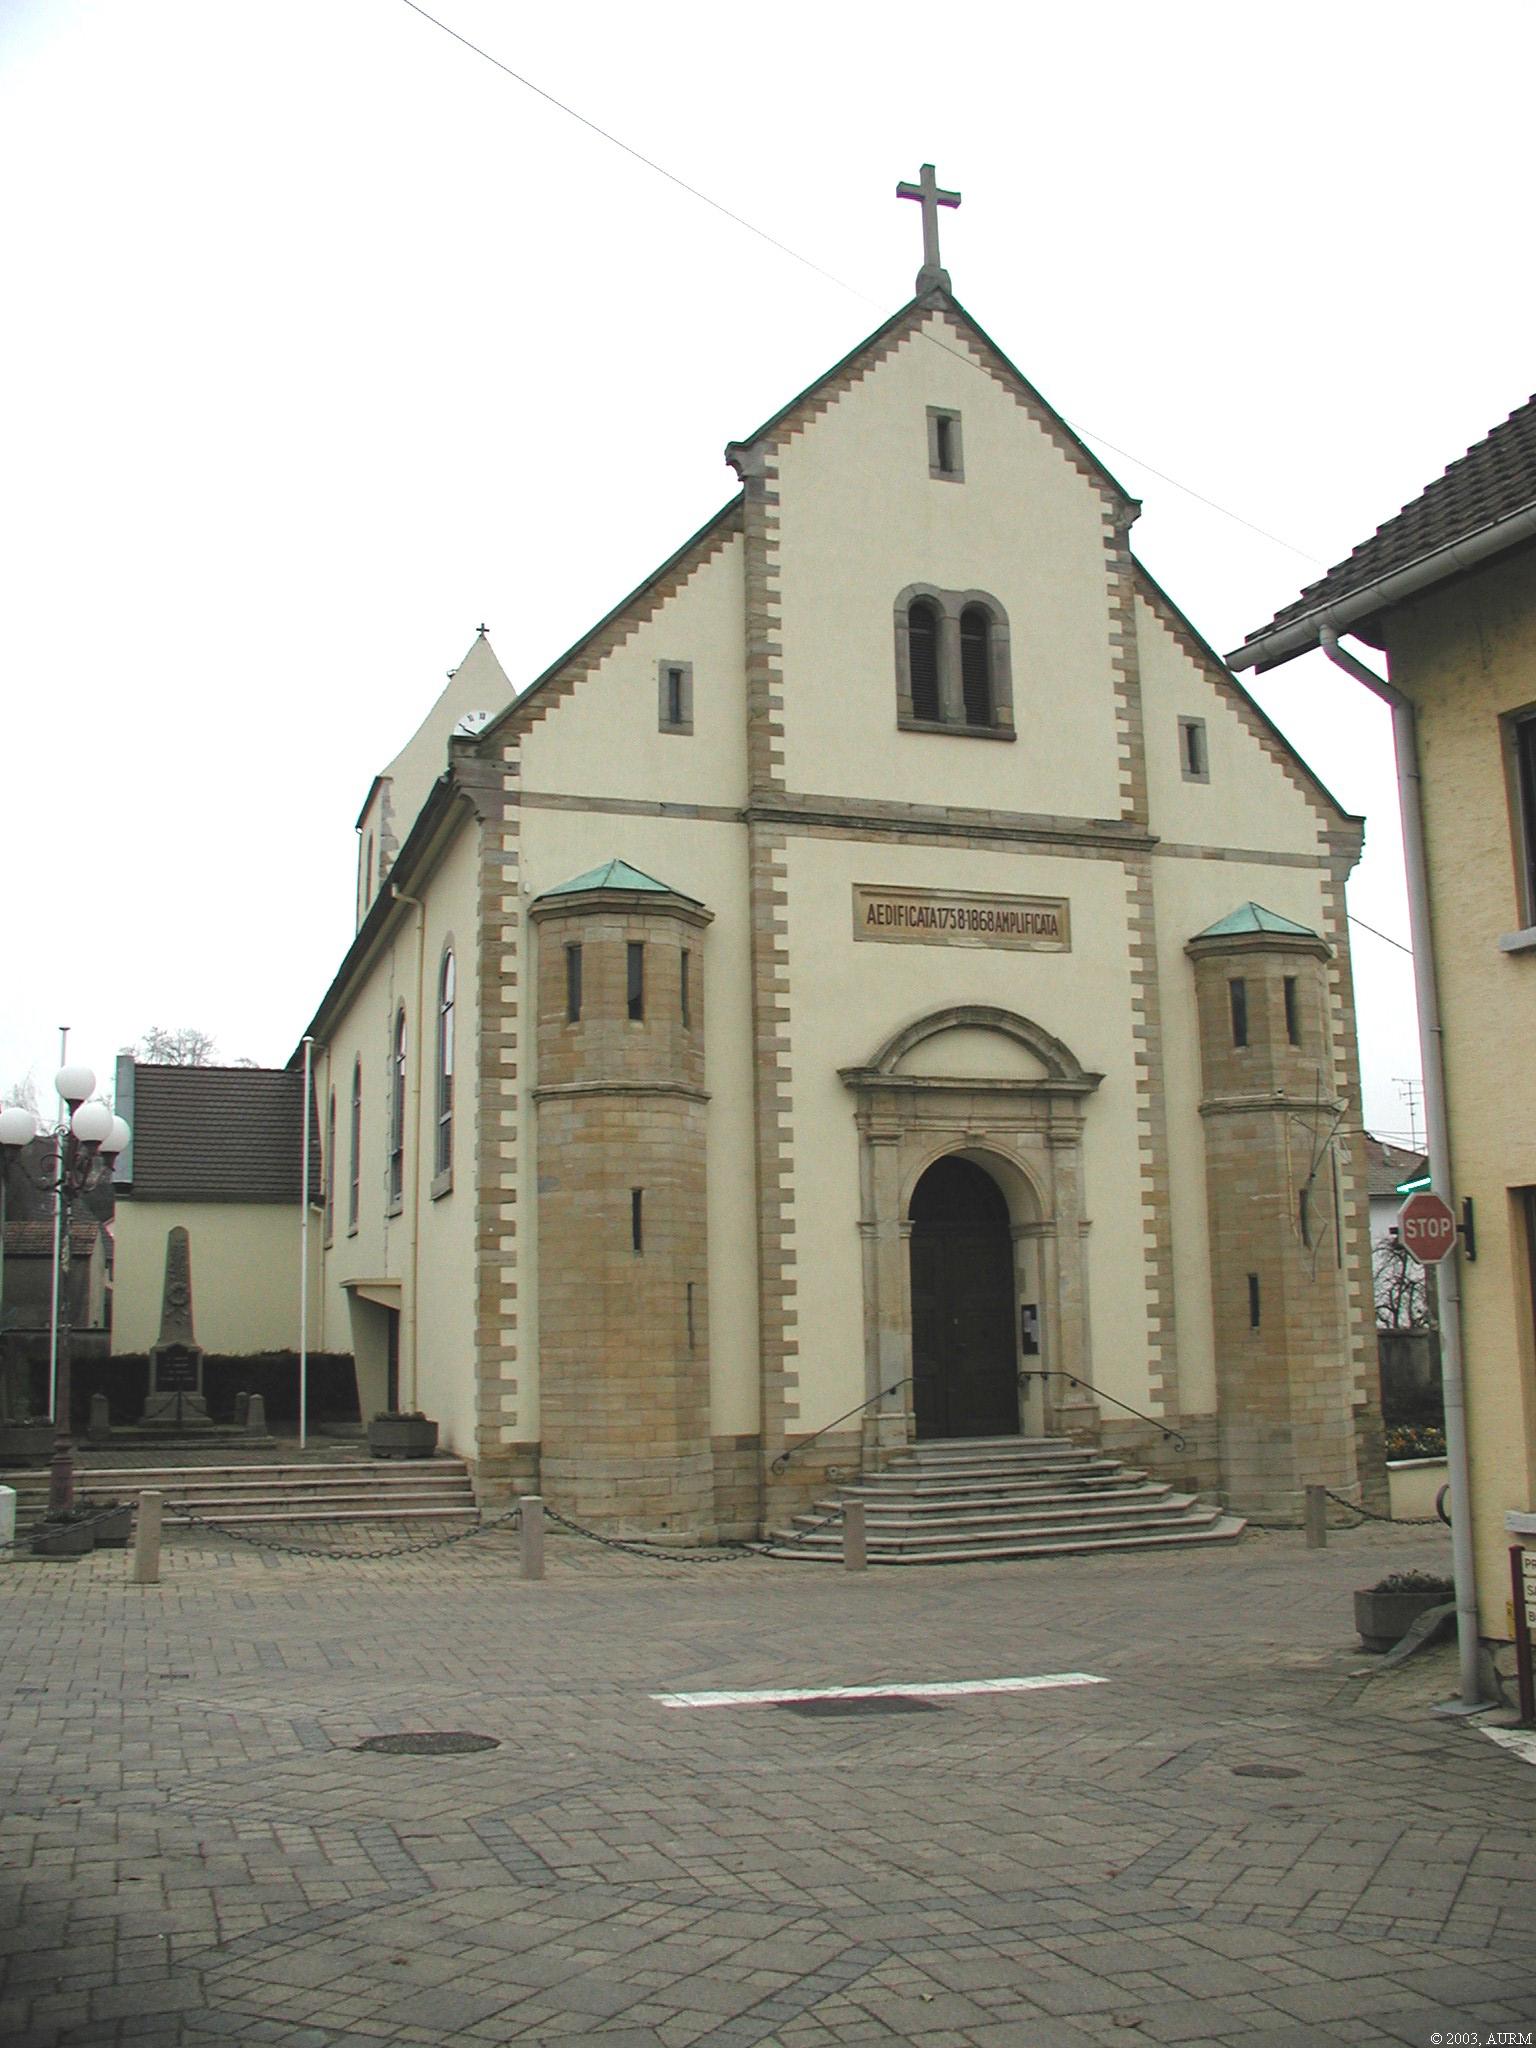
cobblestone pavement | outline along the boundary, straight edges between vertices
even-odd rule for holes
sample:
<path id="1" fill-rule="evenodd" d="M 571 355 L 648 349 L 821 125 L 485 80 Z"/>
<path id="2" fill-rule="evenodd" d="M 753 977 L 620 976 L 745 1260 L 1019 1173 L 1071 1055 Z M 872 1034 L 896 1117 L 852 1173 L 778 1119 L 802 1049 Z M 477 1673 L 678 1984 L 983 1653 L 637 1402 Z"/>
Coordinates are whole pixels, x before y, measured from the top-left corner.
<path id="1" fill-rule="evenodd" d="M 1140 2042 L 1262 2048 L 1518 2037 L 1536 2023 L 1536 1770 L 1465 1723 L 1431 1718 L 1427 1705 L 1455 1689 L 1452 1652 L 1361 1680 L 1348 1593 L 1397 1566 L 1447 1567 L 1443 1531 L 1364 1529 L 1309 1554 L 1295 1535 L 1257 1534 L 1231 1549 L 857 1575 L 754 1557 L 709 1566 L 646 1562 L 552 1536 L 546 1580 L 523 1584 L 506 1535 L 371 1563 L 172 1542 L 160 1587 L 132 1587 L 123 1555 L 2 1565 L 0 2039 L 10 2048 L 83 2045 L 600 2043 L 600 2048 L 809 2048 L 897 2041 L 937 2048 L 1133 2048 Z M 668 1708 L 653 1693 L 1073 1673 L 1105 1684 L 942 1699 L 907 1711 L 812 1717 L 785 1707 Z M 410 1730 L 476 1731 L 500 1745 L 477 1755 L 359 1753 L 366 1736 Z"/>

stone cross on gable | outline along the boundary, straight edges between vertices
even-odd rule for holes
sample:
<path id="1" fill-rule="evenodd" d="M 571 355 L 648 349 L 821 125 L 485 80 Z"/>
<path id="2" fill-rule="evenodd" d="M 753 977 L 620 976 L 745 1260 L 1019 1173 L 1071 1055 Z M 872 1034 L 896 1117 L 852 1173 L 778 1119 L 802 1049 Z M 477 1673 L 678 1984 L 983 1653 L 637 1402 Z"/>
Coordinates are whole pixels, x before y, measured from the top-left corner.
<path id="1" fill-rule="evenodd" d="M 940 262 L 937 208 L 941 206 L 959 208 L 962 194 L 938 188 L 934 164 L 928 163 L 921 167 L 919 184 L 899 183 L 896 189 L 897 197 L 920 202 L 922 209 L 924 258 L 915 289 L 919 295 L 935 287 L 950 291 L 950 277 Z"/>

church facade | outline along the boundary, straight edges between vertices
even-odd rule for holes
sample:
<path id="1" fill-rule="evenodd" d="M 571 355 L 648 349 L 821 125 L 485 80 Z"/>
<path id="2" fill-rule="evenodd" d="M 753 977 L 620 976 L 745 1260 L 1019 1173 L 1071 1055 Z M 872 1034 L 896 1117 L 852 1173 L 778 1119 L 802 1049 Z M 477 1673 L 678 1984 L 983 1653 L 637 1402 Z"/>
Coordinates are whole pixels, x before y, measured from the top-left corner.
<path id="1" fill-rule="evenodd" d="M 726 456 L 741 486 L 722 511 L 540 678 L 514 687 L 482 631 L 412 743 L 375 782 L 359 820 L 358 934 L 309 1030 L 325 1164 L 314 1343 L 356 1354 L 363 1409 L 422 1408 L 474 1467 L 484 1498 L 535 1489 L 583 1523 L 699 1541 L 759 1532 L 833 1481 L 929 1438 L 1083 1434 L 1251 1513 L 1291 1513 L 1308 1481 L 1378 1496 L 1379 1422 L 1345 888 L 1362 836 L 1130 552 L 1136 506 L 927 268 L 914 301 Z"/>

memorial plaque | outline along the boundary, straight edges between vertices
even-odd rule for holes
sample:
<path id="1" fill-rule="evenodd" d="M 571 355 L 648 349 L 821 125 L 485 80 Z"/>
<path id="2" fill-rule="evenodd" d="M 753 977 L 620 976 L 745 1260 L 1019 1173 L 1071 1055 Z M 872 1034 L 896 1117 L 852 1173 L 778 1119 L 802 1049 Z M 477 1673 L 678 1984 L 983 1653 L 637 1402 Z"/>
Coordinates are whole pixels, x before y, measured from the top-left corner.
<path id="1" fill-rule="evenodd" d="M 1069 904 L 1068 899 L 853 884 L 853 924 L 855 940 L 1046 951 L 1071 950 Z"/>
<path id="2" fill-rule="evenodd" d="M 156 1349 L 154 1355 L 154 1377 L 155 1391 L 163 1393 L 198 1393 L 201 1351 L 182 1344 L 172 1343 Z"/>

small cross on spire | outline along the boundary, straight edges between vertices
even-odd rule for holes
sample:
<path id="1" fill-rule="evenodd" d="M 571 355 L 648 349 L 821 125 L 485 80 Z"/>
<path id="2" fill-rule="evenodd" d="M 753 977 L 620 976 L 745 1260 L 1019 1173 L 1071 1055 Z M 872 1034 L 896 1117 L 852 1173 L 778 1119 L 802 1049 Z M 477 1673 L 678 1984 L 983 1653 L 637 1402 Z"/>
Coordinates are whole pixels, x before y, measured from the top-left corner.
<path id="1" fill-rule="evenodd" d="M 476 630 L 479 637 L 487 637 L 489 628 L 485 623 L 481 623 Z"/>
<path id="2" fill-rule="evenodd" d="M 899 198 L 919 201 L 922 207 L 924 258 L 915 289 L 919 295 L 935 287 L 950 291 L 950 278 L 940 261 L 937 208 L 941 206 L 959 208 L 962 194 L 938 188 L 934 164 L 922 165 L 919 184 L 899 183 L 895 191 Z"/>

